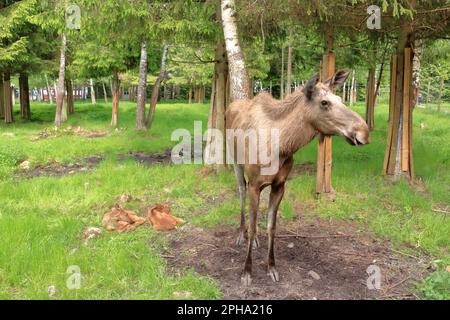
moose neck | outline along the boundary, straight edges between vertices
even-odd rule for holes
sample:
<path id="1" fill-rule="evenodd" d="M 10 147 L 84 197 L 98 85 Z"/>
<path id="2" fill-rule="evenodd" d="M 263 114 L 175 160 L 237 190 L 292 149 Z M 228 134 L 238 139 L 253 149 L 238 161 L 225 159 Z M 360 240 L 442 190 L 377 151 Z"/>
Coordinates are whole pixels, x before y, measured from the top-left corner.
<path id="1" fill-rule="evenodd" d="M 318 132 L 311 124 L 310 118 L 311 116 L 310 108 L 303 93 L 298 88 L 298 90 L 279 103 L 281 104 L 276 107 L 276 111 L 269 114 L 269 118 L 273 121 L 273 127 L 279 129 L 280 133 L 280 155 L 285 156 L 289 156 L 295 153 L 299 149 L 310 142 L 311 142 Z"/>

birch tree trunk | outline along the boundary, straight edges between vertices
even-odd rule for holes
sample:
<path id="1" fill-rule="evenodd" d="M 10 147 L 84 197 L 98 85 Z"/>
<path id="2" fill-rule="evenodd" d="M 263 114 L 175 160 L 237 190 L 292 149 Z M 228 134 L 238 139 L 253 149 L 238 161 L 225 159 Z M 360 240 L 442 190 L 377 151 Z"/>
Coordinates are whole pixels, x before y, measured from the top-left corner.
<path id="1" fill-rule="evenodd" d="M 353 70 L 352 73 L 351 85 L 350 90 L 349 100 L 350 106 L 353 106 L 354 102 L 354 94 L 355 78 L 355 70 Z"/>
<path id="2" fill-rule="evenodd" d="M 103 92 L 104 98 L 105 103 L 108 103 L 108 99 L 106 87 L 104 82 L 102 81 Z"/>
<path id="3" fill-rule="evenodd" d="M 412 71 L 413 93 L 413 99 L 417 102 L 414 104 L 417 104 L 419 95 L 420 87 L 420 77 L 421 61 L 423 49 L 423 41 L 422 39 L 418 39 L 414 41 L 414 51 L 413 62 Z"/>
<path id="4" fill-rule="evenodd" d="M 429 100 L 430 96 L 430 92 L 431 80 L 428 80 L 427 89 L 426 105 L 428 108 L 428 106 L 430 99 Z"/>
<path id="5" fill-rule="evenodd" d="M 289 33 L 288 50 L 287 70 L 287 75 L 286 94 L 284 95 L 288 96 L 291 92 L 292 82 L 292 31 L 291 29 Z"/>
<path id="6" fill-rule="evenodd" d="M 346 86 L 347 82 L 344 82 L 343 88 L 342 91 L 342 99 L 345 104 L 346 101 Z"/>
<path id="7" fill-rule="evenodd" d="M 119 104 L 120 94 L 120 82 L 118 73 L 117 71 L 113 73 L 112 82 L 111 80 L 112 92 L 112 116 L 111 125 L 112 127 L 116 127 L 118 123 Z"/>
<path id="8" fill-rule="evenodd" d="M 243 54 L 240 46 L 236 20 L 235 4 L 235 0 L 221 0 L 221 11 L 224 36 L 230 71 L 230 81 L 231 97 L 232 101 L 249 98 L 251 95 L 251 85 L 249 79 L 248 72 L 246 68 Z"/>
<path id="9" fill-rule="evenodd" d="M 30 120 L 31 116 L 30 108 L 29 93 L 29 88 L 28 75 L 25 73 L 20 73 L 19 78 L 20 105 L 21 115 L 22 119 Z"/>
<path id="10" fill-rule="evenodd" d="M 46 73 L 45 75 L 46 85 L 48 93 L 49 101 L 50 104 L 53 104 L 53 100 L 51 92 L 49 83 L 48 78 Z"/>
<path id="11" fill-rule="evenodd" d="M 11 88 L 11 93 L 12 107 L 14 108 L 16 102 L 15 95 L 15 88 L 13 85 Z"/>
<path id="12" fill-rule="evenodd" d="M 192 87 L 190 84 L 189 88 L 188 97 L 188 103 L 191 104 L 192 102 Z"/>
<path id="13" fill-rule="evenodd" d="M 55 121 L 55 125 L 58 129 L 61 125 L 62 121 L 62 111 L 64 102 L 65 90 L 65 74 L 66 52 L 66 45 L 67 43 L 66 36 L 63 32 L 61 42 L 60 57 L 59 74 L 56 91 L 56 108 Z"/>
<path id="14" fill-rule="evenodd" d="M 166 76 L 166 67 L 167 59 L 168 45 L 164 43 L 162 55 L 160 72 L 157 79 L 156 80 L 152 90 L 152 94 L 149 109 L 149 111 L 146 122 L 146 127 L 150 130 L 153 122 L 155 108 L 157 103 L 160 91 L 161 84 L 164 80 Z"/>
<path id="15" fill-rule="evenodd" d="M 141 45 L 141 52 L 139 70 L 139 80 L 137 96 L 136 117 L 136 128 L 141 130 L 146 128 L 145 121 L 146 94 L 147 82 L 147 46 L 144 40 Z"/>
<path id="16" fill-rule="evenodd" d="M 94 84 L 92 77 L 89 81 L 91 97 L 91 102 L 92 104 L 96 104 L 96 95 L 94 85 Z"/>

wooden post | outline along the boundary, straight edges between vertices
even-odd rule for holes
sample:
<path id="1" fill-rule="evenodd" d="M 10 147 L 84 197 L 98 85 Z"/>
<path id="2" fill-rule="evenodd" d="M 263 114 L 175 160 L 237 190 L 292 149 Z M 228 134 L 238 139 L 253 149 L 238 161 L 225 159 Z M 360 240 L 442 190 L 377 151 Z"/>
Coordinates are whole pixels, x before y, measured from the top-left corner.
<path id="1" fill-rule="evenodd" d="M 400 176 L 404 176 L 411 180 L 414 178 L 412 145 L 412 114 L 415 103 L 414 91 L 412 77 L 412 69 L 413 54 L 411 49 L 408 45 L 404 49 L 402 54 L 397 54 L 393 55 L 391 66 L 391 76 L 389 125 L 388 138 L 383 169 L 384 174 L 393 176 L 397 180 Z"/>
<path id="2" fill-rule="evenodd" d="M 375 68 L 370 68 L 368 73 L 368 77 L 366 91 L 366 110 L 365 119 L 370 131 L 374 130 L 374 114 L 375 100 L 376 98 L 375 93 L 376 95 L 375 88 Z"/>
<path id="3" fill-rule="evenodd" d="M 317 168 L 316 189 L 316 193 L 331 193 L 332 189 L 331 182 L 332 158 L 332 136 L 319 136 L 318 151 Z M 335 55 L 332 51 L 323 56 L 321 64 L 321 80 L 324 81 L 331 77 L 335 72 Z"/>

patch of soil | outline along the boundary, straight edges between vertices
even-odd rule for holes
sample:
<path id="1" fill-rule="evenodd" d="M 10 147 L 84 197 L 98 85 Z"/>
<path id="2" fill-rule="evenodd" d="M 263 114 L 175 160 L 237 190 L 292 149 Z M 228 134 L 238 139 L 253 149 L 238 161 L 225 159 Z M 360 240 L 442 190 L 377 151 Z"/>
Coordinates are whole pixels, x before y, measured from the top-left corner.
<path id="1" fill-rule="evenodd" d="M 91 156 L 79 160 L 74 163 L 68 164 L 63 164 L 59 162 L 55 161 L 52 162 L 47 165 L 39 165 L 29 170 L 22 173 L 24 175 L 30 178 L 42 176 L 60 176 L 69 175 L 80 172 L 86 172 L 91 170 L 98 166 L 103 159 L 101 156 Z"/>
<path id="2" fill-rule="evenodd" d="M 316 166 L 314 163 L 310 162 L 304 162 L 306 163 L 294 164 L 288 179 L 292 179 L 298 176 L 303 175 L 312 175 L 316 174 Z"/>
<path id="3" fill-rule="evenodd" d="M 119 154 L 118 156 L 118 160 L 121 161 L 132 159 L 141 163 L 145 165 L 162 164 L 170 164 L 172 163 L 171 154 L 171 150 L 167 149 L 165 152 L 159 153 L 136 152 L 131 152 L 124 154 Z"/>
<path id="4" fill-rule="evenodd" d="M 299 219 L 292 221 L 280 220 L 275 247 L 277 269 L 280 275 L 280 283 L 274 283 L 266 273 L 267 238 L 260 227 L 259 238 L 261 247 L 253 251 L 253 281 L 250 287 L 241 286 L 240 277 L 246 251 L 245 247 L 236 247 L 234 243 L 237 236 L 237 230 L 231 227 L 223 227 L 219 229 L 202 229 L 187 225 L 169 235 L 170 251 L 167 257 L 169 265 L 174 270 L 192 268 L 200 274 L 213 277 L 219 283 L 225 299 L 415 299 L 414 286 L 415 281 L 422 278 L 427 272 L 427 259 L 397 253 L 390 249 L 390 243 L 377 239 L 367 232 L 362 232 L 355 223 L 343 221 L 330 221 L 317 218 L 315 221 Z M 381 290 L 369 290 L 367 286 L 368 275 L 367 270 L 370 265 L 379 266 L 381 274 Z"/>
<path id="5" fill-rule="evenodd" d="M 63 129 L 58 130 L 46 128 L 40 132 L 34 137 L 30 141 L 35 142 L 44 139 L 50 138 L 54 138 L 65 135 L 72 135 L 89 138 L 98 138 L 106 136 L 108 132 L 102 131 L 94 131 L 81 129 L 80 125 L 75 129 L 71 126 Z"/>
<path id="6" fill-rule="evenodd" d="M 98 138 L 103 137 L 107 135 L 107 132 L 103 131 L 96 131 L 84 130 L 79 127 L 73 132 L 74 135 L 83 137 L 92 138 Z"/>

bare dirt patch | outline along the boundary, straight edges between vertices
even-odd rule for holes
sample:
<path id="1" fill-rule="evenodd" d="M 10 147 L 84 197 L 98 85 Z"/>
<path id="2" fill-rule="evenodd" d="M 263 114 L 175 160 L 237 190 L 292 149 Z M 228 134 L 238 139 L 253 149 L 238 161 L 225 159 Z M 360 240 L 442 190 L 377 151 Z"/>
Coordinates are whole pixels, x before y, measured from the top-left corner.
<path id="1" fill-rule="evenodd" d="M 82 129 L 79 125 L 75 130 L 72 126 L 68 127 L 63 129 L 55 130 L 46 128 L 40 132 L 34 137 L 30 140 L 34 142 L 49 138 L 54 138 L 59 137 L 65 135 L 72 135 L 81 137 L 92 138 L 99 138 L 107 136 L 107 132 L 103 131 L 95 131 Z"/>
<path id="2" fill-rule="evenodd" d="M 356 224 L 343 221 L 331 221 L 319 219 L 308 221 L 300 218 L 293 221 L 281 220 L 275 247 L 277 266 L 280 277 L 280 283 L 273 283 L 266 273 L 266 261 L 267 239 L 261 228 L 259 237 L 261 245 L 253 254 L 253 284 L 247 288 L 240 284 L 240 275 L 245 257 L 246 248 L 233 246 L 238 232 L 233 227 L 225 227 L 213 229 L 203 229 L 190 226 L 181 227 L 176 233 L 170 233 L 170 248 L 168 263 L 175 270 L 191 268 L 200 274 L 210 276 L 217 280 L 226 299 L 415 299 L 414 282 L 426 275 L 428 265 L 426 257 L 415 257 L 397 253 L 392 250 L 389 242 L 383 241 L 360 229 Z M 381 273 L 381 290 L 371 290 L 367 289 L 367 268 L 371 265 L 379 266 Z"/>
<path id="3" fill-rule="evenodd" d="M 316 166 L 314 163 L 310 162 L 306 162 L 304 163 L 294 164 L 294 165 L 289 176 L 289 179 L 292 179 L 298 176 L 303 175 L 314 175 L 316 172 Z"/>
<path id="4" fill-rule="evenodd" d="M 35 177 L 44 176 L 54 176 L 59 177 L 61 176 L 74 174 L 80 172 L 86 172 L 90 171 L 99 165 L 99 163 L 104 159 L 100 156 L 95 155 L 81 159 L 80 159 L 73 163 L 65 164 L 55 161 L 50 162 L 49 164 L 43 165 L 38 165 L 31 169 L 26 171 L 21 172 L 21 175 L 31 178 Z"/>
<path id="5" fill-rule="evenodd" d="M 118 161 L 122 161 L 131 159 L 145 165 L 164 164 L 172 164 L 171 155 L 171 150 L 167 149 L 166 151 L 157 153 L 139 152 L 131 152 L 123 154 L 118 155 Z"/>

